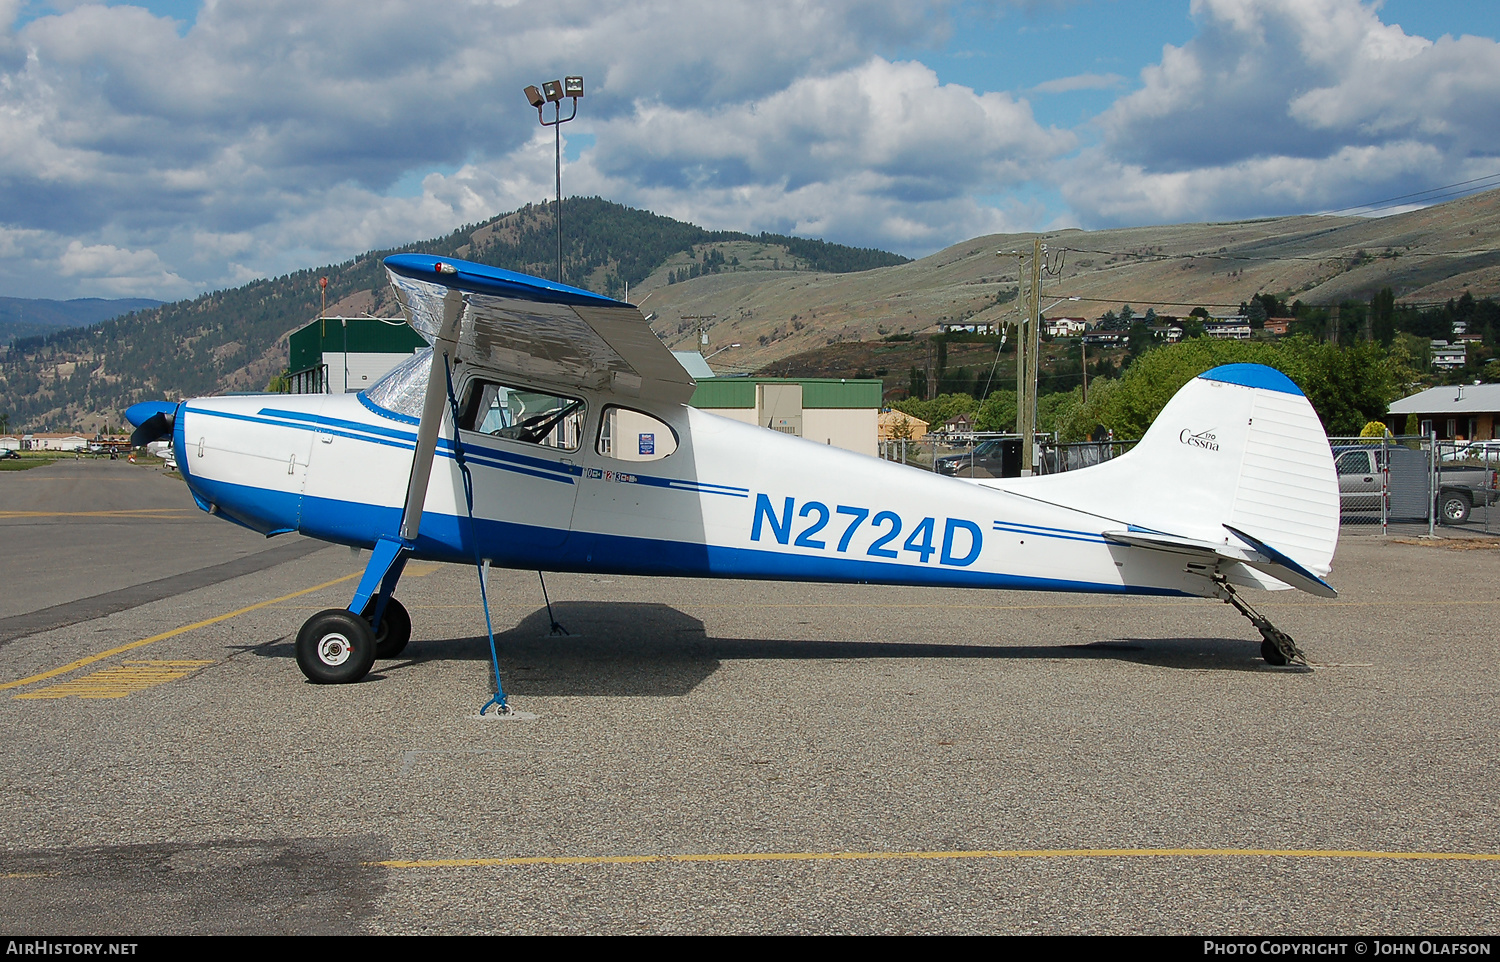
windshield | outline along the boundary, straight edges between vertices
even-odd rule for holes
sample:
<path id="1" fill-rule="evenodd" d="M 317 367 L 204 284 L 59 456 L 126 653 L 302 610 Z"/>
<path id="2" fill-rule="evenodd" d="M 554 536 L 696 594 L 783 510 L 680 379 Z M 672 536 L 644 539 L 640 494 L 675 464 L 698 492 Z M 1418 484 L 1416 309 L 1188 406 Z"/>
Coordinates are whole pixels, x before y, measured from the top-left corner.
<path id="1" fill-rule="evenodd" d="M 428 347 L 419 351 L 400 364 L 374 385 L 362 392 L 367 399 L 379 407 L 397 414 L 420 419 L 432 362 L 432 348 Z"/>

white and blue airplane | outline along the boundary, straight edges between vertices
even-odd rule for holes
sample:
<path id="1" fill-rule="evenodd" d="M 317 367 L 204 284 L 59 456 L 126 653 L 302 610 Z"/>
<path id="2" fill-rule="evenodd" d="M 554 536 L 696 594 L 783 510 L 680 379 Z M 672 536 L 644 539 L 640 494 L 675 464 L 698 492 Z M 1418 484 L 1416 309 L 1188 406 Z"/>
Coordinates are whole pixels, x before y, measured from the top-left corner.
<path id="1" fill-rule="evenodd" d="M 1324 597 L 1338 535 L 1339 493 L 1329 442 L 1309 401 L 1292 381 L 1269 367 L 1239 363 L 1208 370 L 1180 389 L 1133 451 L 1095 467 L 1049 476 L 977 481 L 945 477 L 715 416 L 688 406 L 696 384 L 629 303 L 508 271 L 432 255 L 402 254 L 386 258 L 387 273 L 411 326 L 432 345 L 359 394 L 235 396 L 137 404 L 127 412 L 137 444 L 169 435 L 181 473 L 201 509 L 269 536 L 290 532 L 373 551 L 348 608 L 322 610 L 305 622 L 295 643 L 299 666 L 314 683 L 348 683 L 363 679 L 376 659 L 394 657 L 410 639 L 411 619 L 393 593 L 408 560 L 478 563 L 528 570 L 1206 597 L 1230 602 L 1257 626 L 1267 662 L 1306 661 L 1297 645 L 1244 602 L 1236 588 L 1298 589 Z"/>

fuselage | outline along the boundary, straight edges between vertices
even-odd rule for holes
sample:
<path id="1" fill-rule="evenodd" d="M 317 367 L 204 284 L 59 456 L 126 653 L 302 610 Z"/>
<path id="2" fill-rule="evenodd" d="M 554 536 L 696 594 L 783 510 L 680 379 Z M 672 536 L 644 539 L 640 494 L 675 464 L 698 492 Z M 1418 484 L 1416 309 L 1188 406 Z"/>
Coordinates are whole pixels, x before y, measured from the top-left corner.
<path id="1" fill-rule="evenodd" d="M 478 555 L 501 567 L 659 575 L 1161 594 L 1205 594 L 1205 579 L 1185 572 L 1178 560 L 1111 544 L 1100 536 L 1100 520 L 1027 496 L 1029 478 L 987 486 L 946 477 L 711 415 L 686 405 L 634 404 L 574 388 L 568 395 L 582 402 L 571 437 L 561 444 L 535 443 L 482 430 L 456 432 L 473 481 L 472 519 L 454 443 L 454 420 L 445 417 L 412 558 L 472 563 Z M 368 548 L 400 528 L 419 419 L 353 394 L 244 396 L 198 399 L 183 403 L 173 425 L 178 465 L 200 507 L 267 535 L 295 532 L 334 543 Z M 614 436 L 600 438 L 609 417 Z"/>

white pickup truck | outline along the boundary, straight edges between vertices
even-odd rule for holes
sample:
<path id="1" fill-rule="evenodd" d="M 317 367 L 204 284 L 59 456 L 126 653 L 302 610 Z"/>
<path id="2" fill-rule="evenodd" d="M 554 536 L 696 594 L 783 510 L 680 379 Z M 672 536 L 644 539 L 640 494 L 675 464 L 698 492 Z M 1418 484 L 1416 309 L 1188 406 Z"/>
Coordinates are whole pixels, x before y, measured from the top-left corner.
<path id="1" fill-rule="evenodd" d="M 1426 519 L 1426 477 L 1429 470 L 1428 452 L 1400 446 L 1386 446 L 1338 446 L 1334 451 L 1343 512 L 1380 511 L 1382 495 L 1389 497 L 1387 517 L 1403 519 Z M 1467 522 L 1473 506 L 1497 503 L 1497 471 L 1490 467 L 1442 463 L 1438 467 L 1437 518 L 1442 524 L 1457 525 Z M 1404 486 L 1419 493 L 1417 498 L 1397 496 L 1396 477 L 1421 482 Z M 1383 477 L 1387 451 L 1390 459 L 1391 478 Z"/>

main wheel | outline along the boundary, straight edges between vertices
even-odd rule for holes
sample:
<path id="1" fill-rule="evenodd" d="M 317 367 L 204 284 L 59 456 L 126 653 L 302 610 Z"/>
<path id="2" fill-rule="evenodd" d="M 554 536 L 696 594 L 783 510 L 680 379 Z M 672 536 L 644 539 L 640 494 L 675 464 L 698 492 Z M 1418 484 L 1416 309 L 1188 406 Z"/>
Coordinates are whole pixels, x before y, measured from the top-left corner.
<path id="1" fill-rule="evenodd" d="M 305 622 L 297 637 L 296 652 L 299 668 L 310 681 L 320 684 L 341 684 L 357 682 L 368 673 L 375 659 L 375 638 L 368 622 L 345 609 L 328 609 L 315 614 Z"/>
<path id="2" fill-rule="evenodd" d="M 1261 653 L 1264 660 L 1269 664 L 1275 666 L 1285 666 L 1288 662 L 1286 657 L 1276 645 L 1268 639 L 1262 641 L 1261 649 Z"/>
<path id="3" fill-rule="evenodd" d="M 379 626 L 375 633 L 375 659 L 393 659 L 403 651 L 410 639 L 412 626 L 409 613 L 397 599 L 389 598 Z M 364 610 L 363 618 L 367 623 L 372 622 L 377 598 L 372 598 Z"/>
<path id="4" fill-rule="evenodd" d="M 1444 523 L 1450 525 L 1464 524 L 1468 519 L 1470 512 L 1470 504 L 1468 500 L 1463 494 L 1456 492 L 1444 492 L 1440 499 L 1441 516 Z"/>

